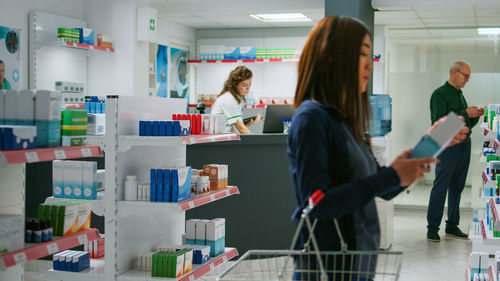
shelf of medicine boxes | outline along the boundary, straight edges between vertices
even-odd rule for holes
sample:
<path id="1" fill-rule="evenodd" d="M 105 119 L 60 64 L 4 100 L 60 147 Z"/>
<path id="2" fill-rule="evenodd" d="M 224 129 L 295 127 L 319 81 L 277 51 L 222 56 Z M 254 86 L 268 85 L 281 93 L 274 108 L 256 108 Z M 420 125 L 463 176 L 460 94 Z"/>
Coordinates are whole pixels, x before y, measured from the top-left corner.
<path id="1" fill-rule="evenodd" d="M 229 141 L 233 141 L 240 140 L 239 134 L 235 133 L 228 133 L 224 134 L 204 135 L 173 136 L 175 137 L 169 136 L 118 136 L 118 150 L 122 152 L 127 151 L 133 146 L 166 146 L 189 145 L 195 144 L 216 142 Z"/>
<path id="2" fill-rule="evenodd" d="M 165 211 L 170 210 L 180 212 L 195 208 L 215 201 L 224 198 L 240 193 L 236 186 L 230 186 L 224 189 L 212 191 L 206 193 L 200 194 L 192 194 L 192 198 L 188 200 L 178 203 L 156 202 L 142 201 L 118 201 L 117 204 L 119 210 L 127 208 L 137 209 L 138 208 L 144 208 L 150 211 Z"/>
<path id="3" fill-rule="evenodd" d="M 75 48 L 85 50 L 95 50 L 99 51 L 110 52 L 114 53 L 115 52 L 114 48 L 109 48 L 95 45 L 91 45 L 79 43 L 69 42 L 60 42 L 59 40 L 59 45 L 65 47 Z"/>
<path id="4" fill-rule="evenodd" d="M 489 281 L 497 281 L 497 279 L 495 275 L 493 273 L 494 271 L 493 266 L 490 265 L 488 269 Z M 466 270 L 465 277 L 466 278 L 465 281 L 469 281 L 471 280 L 470 265 L 469 265 Z"/>
<path id="5" fill-rule="evenodd" d="M 118 276 L 118 281 L 126 281 L 149 280 L 186 281 L 192 281 L 202 277 L 204 275 L 215 269 L 217 267 L 238 255 L 237 249 L 233 248 L 225 248 L 225 252 L 217 257 L 211 258 L 204 264 L 193 264 L 193 270 L 185 274 L 178 278 L 163 278 L 151 277 L 151 272 L 135 270 L 128 271 L 123 274 Z"/>
<path id="6" fill-rule="evenodd" d="M 104 216 L 104 200 L 105 192 L 103 191 L 98 191 L 96 199 L 92 199 L 88 200 L 88 201 L 92 203 L 92 209 L 91 209 L 94 214 L 98 216 Z M 54 198 L 52 195 L 51 197 L 47 197 L 46 201 L 45 199 L 45 204 L 61 200 L 66 200 L 69 198 Z M 82 200 L 86 200 L 87 199 L 80 199 Z"/>
<path id="7" fill-rule="evenodd" d="M 272 58 L 268 59 L 234 59 L 212 60 L 188 60 L 188 63 L 192 64 L 209 63 L 259 63 L 280 62 L 286 62 L 284 63 L 293 62 L 299 62 L 299 58 Z"/>
<path id="8" fill-rule="evenodd" d="M 40 162 L 62 159 L 67 159 L 102 156 L 101 150 L 98 145 L 87 145 L 85 146 L 57 147 L 19 150 L 8 150 L 0 151 L 0 166 L 5 166 L 9 164 L 16 164 Z"/>
<path id="9" fill-rule="evenodd" d="M 491 188 L 496 189 L 496 180 L 490 180 L 487 175 L 486 173 L 487 172 L 483 170 L 481 174 L 482 176 L 483 184 L 483 188 L 481 188 L 481 196 L 484 196 L 484 188 Z"/>
<path id="10" fill-rule="evenodd" d="M 93 228 L 55 239 L 51 241 L 35 244 L 22 249 L 2 254 L 0 258 L 3 262 L 0 262 L 0 270 L 20 264 L 25 262 L 43 257 L 84 244 L 100 237 L 97 229 Z"/>
<path id="11" fill-rule="evenodd" d="M 493 131 L 488 128 L 484 128 L 483 130 L 483 134 L 485 142 L 486 140 L 490 140 L 498 138 L 497 137 L 497 132 L 495 131 Z"/>
<path id="12" fill-rule="evenodd" d="M 105 258 L 98 259 L 90 259 L 90 267 L 87 268 L 79 272 L 62 271 L 50 269 L 44 274 L 44 279 L 53 280 L 61 280 L 84 281 L 89 281 L 93 280 L 98 281 L 104 280 L 105 276 Z"/>

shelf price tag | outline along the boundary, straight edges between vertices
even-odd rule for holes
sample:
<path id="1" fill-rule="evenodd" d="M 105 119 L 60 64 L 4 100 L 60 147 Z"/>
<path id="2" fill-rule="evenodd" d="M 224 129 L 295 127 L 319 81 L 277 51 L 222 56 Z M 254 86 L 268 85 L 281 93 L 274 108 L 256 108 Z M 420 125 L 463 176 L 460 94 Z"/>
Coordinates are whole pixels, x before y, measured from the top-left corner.
<path id="1" fill-rule="evenodd" d="M 210 138 L 211 142 L 215 142 L 216 141 L 216 137 L 212 135 L 211 137 L 210 135 Z"/>
<path id="2" fill-rule="evenodd" d="M 196 141 L 194 137 L 190 137 L 189 140 L 190 138 L 190 144 L 192 144 L 196 143 Z"/>
<path id="3" fill-rule="evenodd" d="M 215 196 L 216 195 L 212 194 L 211 193 L 210 198 L 211 201 L 215 201 Z"/>
<path id="4" fill-rule="evenodd" d="M 189 276 L 189 281 L 194 281 L 195 279 L 194 275 L 193 274 Z"/>
<path id="5" fill-rule="evenodd" d="M 85 245 L 87 242 L 88 244 L 88 239 L 86 234 L 84 234 L 79 236 L 78 235 L 78 239 L 79 243 Z"/>
<path id="6" fill-rule="evenodd" d="M 82 148 L 81 151 L 83 157 L 88 157 L 92 156 L 92 154 L 89 148 Z"/>
<path id="7" fill-rule="evenodd" d="M 14 261 L 15 259 L 16 264 L 20 264 L 26 262 L 27 260 L 26 254 L 23 252 L 21 253 L 17 253 L 19 254 L 14 255 Z"/>
<path id="8" fill-rule="evenodd" d="M 211 271 L 214 270 L 215 267 L 213 263 L 210 264 L 210 269 Z"/>
<path id="9" fill-rule="evenodd" d="M 57 159 L 66 159 L 65 151 L 63 150 L 55 150 L 54 152 L 56 160 Z"/>
<path id="10" fill-rule="evenodd" d="M 39 161 L 38 156 L 36 152 L 26 152 L 25 155 L 26 158 L 28 163 L 37 162 Z"/>
<path id="11" fill-rule="evenodd" d="M 225 255 L 221 258 L 223 258 L 223 262 L 227 262 L 227 256 Z"/>
<path id="12" fill-rule="evenodd" d="M 230 190 L 228 189 L 224 192 L 226 192 L 226 196 L 230 196 Z"/>
<path id="13" fill-rule="evenodd" d="M 59 252 L 58 246 L 57 243 L 55 243 L 47 245 L 47 250 L 49 254 L 49 255 L 53 254 L 57 252 Z"/>
<path id="14" fill-rule="evenodd" d="M 188 202 L 189 209 L 190 208 L 194 208 L 194 206 L 195 206 L 193 201 L 192 201 Z"/>

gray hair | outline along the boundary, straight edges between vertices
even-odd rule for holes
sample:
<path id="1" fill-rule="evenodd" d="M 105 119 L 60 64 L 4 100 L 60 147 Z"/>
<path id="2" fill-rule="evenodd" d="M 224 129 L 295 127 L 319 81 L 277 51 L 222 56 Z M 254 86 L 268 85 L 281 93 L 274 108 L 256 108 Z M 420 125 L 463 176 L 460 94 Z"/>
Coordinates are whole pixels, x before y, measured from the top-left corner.
<path id="1" fill-rule="evenodd" d="M 465 67 L 466 65 L 467 67 L 467 63 L 466 63 L 463 61 L 458 61 L 454 62 L 450 68 L 450 75 L 451 75 L 453 70 L 455 70 L 459 71 Z"/>

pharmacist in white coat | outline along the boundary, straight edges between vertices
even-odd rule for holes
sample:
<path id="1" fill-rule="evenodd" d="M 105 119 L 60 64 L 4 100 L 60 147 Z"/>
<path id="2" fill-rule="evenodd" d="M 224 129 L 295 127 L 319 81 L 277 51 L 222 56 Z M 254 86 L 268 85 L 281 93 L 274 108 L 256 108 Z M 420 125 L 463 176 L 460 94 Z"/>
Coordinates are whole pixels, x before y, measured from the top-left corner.
<path id="1" fill-rule="evenodd" d="M 224 86 L 213 105 L 211 113 L 214 114 L 224 114 L 226 118 L 226 123 L 225 132 L 238 132 L 241 134 L 248 134 L 252 132 L 247 128 L 254 124 L 261 121 L 260 113 L 254 118 L 245 123 L 243 121 L 242 114 L 245 98 L 248 94 L 250 90 L 252 81 L 252 72 L 246 66 L 239 66 L 230 72 L 228 79 L 225 81 Z"/>

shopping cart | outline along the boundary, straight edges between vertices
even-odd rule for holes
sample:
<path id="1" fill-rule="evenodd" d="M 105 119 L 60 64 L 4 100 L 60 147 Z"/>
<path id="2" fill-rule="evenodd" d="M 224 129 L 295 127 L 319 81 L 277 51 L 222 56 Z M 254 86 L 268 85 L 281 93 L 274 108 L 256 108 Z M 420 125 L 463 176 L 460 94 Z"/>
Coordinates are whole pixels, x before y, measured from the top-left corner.
<path id="1" fill-rule="evenodd" d="M 249 250 L 228 268 L 218 277 L 217 281 L 255 281 L 259 280 L 268 281 L 308 280 L 331 281 L 394 281 L 398 280 L 400 274 L 402 258 L 402 252 L 362 251 L 349 251 L 340 231 L 337 220 L 334 220 L 335 227 L 340 239 L 341 250 L 334 252 L 320 252 L 314 233 L 316 219 L 312 225 L 308 215 L 323 198 L 324 194 L 318 190 L 308 199 L 308 205 L 304 209 L 291 245 L 290 250 Z M 310 237 L 304 246 L 304 250 L 294 250 L 300 233 L 305 222 Z"/>

